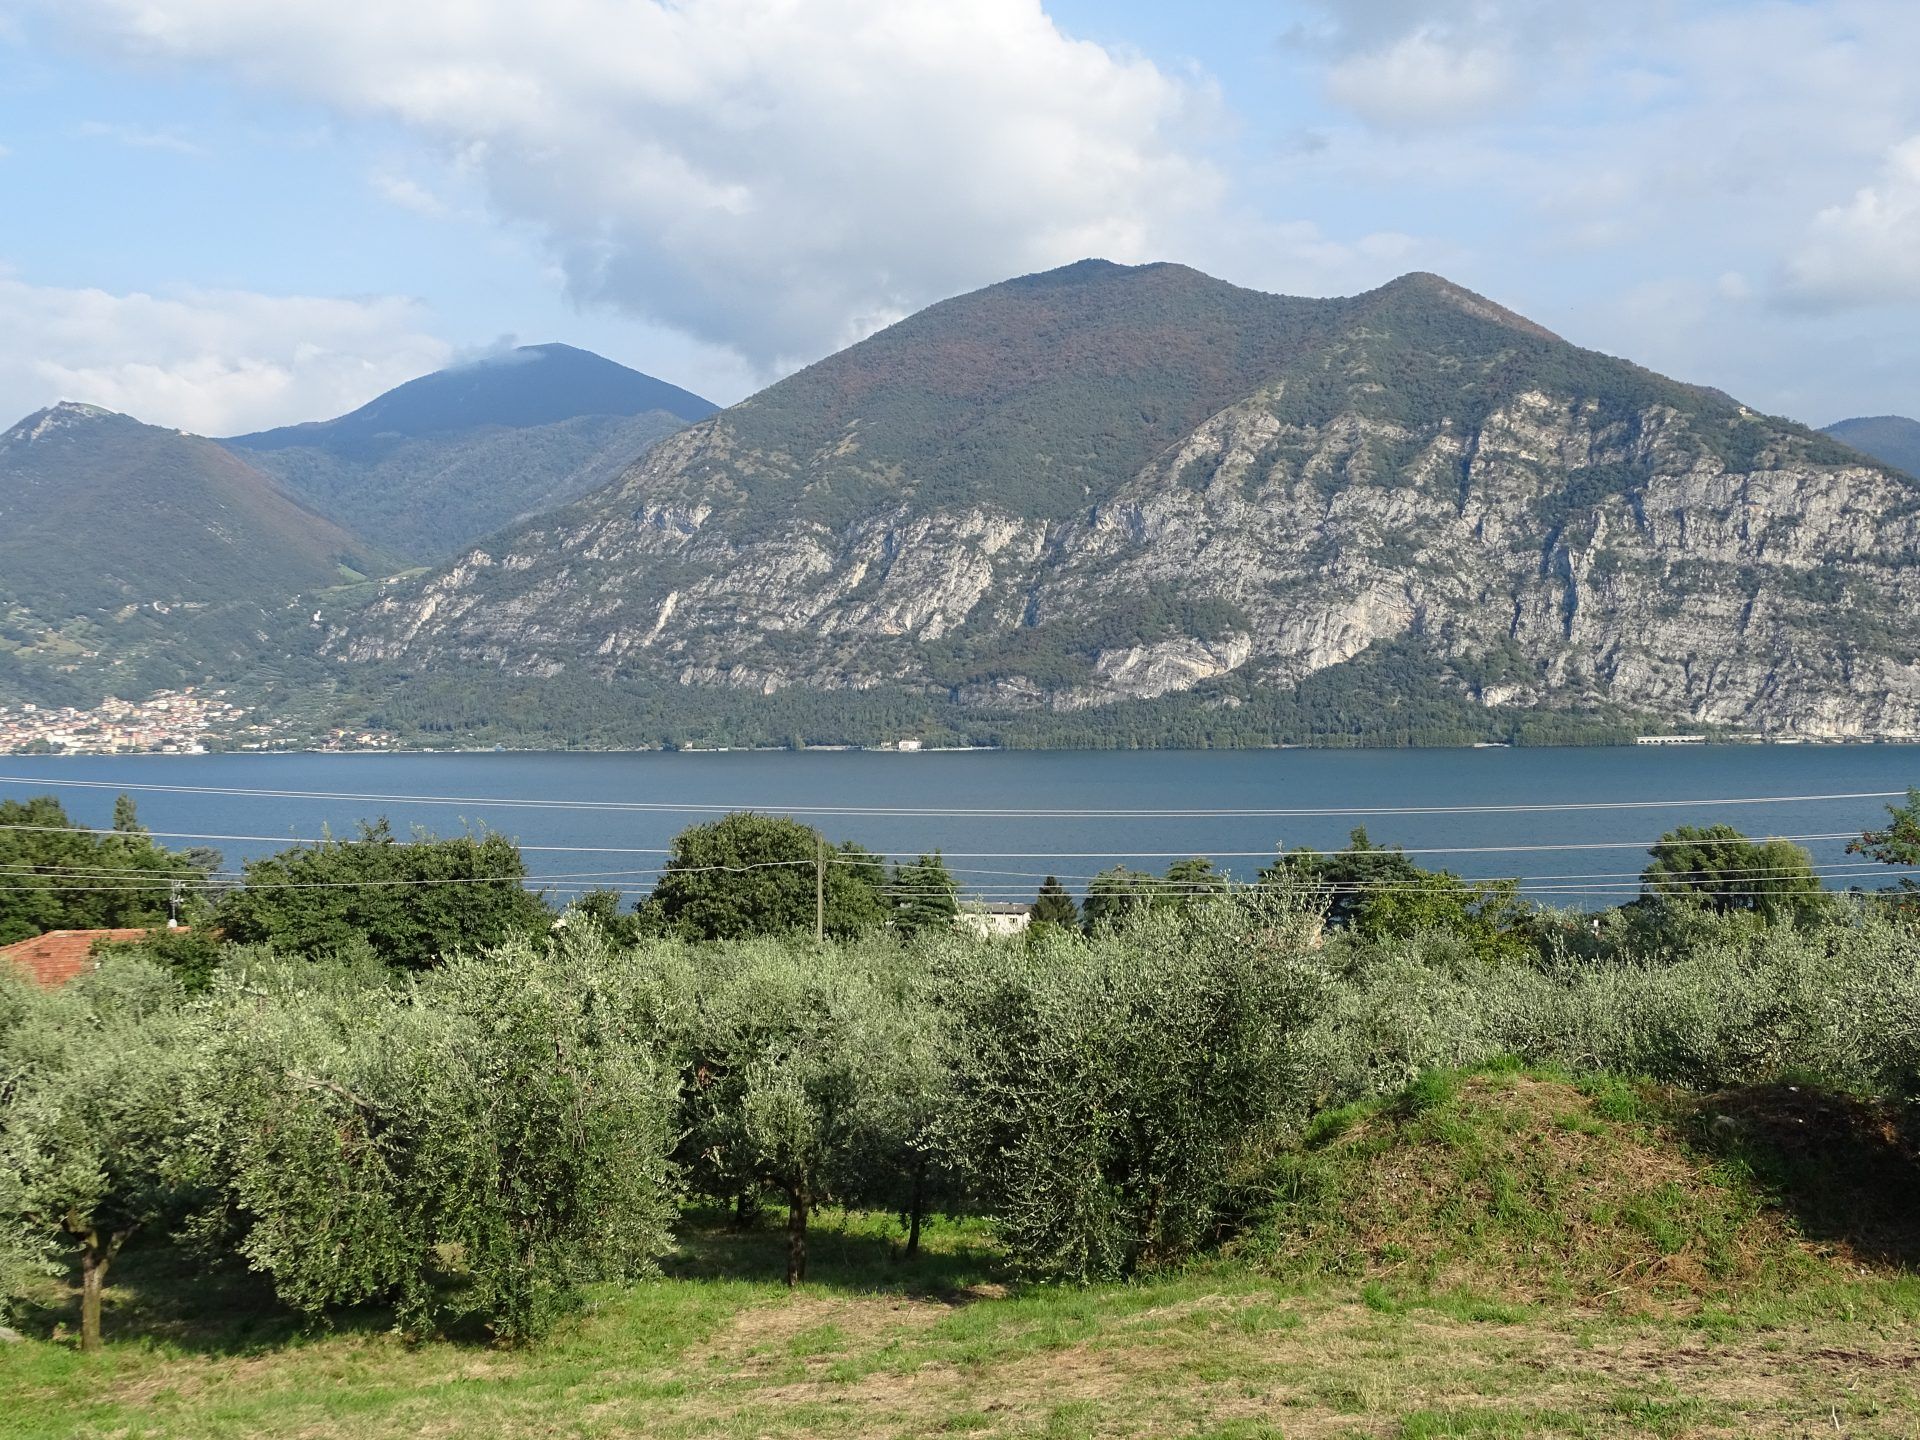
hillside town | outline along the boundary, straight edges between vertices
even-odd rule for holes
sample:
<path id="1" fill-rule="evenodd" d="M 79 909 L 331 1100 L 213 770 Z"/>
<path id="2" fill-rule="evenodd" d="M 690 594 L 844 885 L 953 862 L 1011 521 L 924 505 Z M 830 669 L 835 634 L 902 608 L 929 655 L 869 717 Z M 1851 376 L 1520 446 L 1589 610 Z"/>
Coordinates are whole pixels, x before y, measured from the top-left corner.
<path id="1" fill-rule="evenodd" d="M 118 754 L 122 753 L 200 754 L 212 749 L 269 748 L 270 726 L 247 722 L 248 711 L 229 700 L 226 691 L 189 687 L 176 691 L 161 691 L 140 702 L 110 698 L 90 709 L 32 704 L 0 705 L 0 753 Z"/>

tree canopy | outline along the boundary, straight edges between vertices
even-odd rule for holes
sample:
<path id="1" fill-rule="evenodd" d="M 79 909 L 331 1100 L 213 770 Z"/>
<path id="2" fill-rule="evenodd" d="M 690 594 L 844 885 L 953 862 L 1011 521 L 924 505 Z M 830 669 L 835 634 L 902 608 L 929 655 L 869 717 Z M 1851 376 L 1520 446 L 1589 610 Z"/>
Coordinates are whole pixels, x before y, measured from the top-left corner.
<path id="1" fill-rule="evenodd" d="M 423 832 L 403 843 L 384 821 L 363 825 L 358 836 L 291 850 L 245 865 L 242 888 L 227 894 L 218 907 L 217 922 L 232 941 L 270 943 L 284 953 L 311 957 L 361 943 L 391 966 L 426 969 L 452 953 L 472 951 L 545 930 L 553 918 L 545 903 L 526 888 L 527 872 L 517 846 L 497 832 L 440 839 Z"/>
<path id="2" fill-rule="evenodd" d="M 1708 827 L 1680 826 L 1666 833 L 1650 850 L 1652 861 L 1642 873 L 1643 893 L 1648 898 L 1669 903 L 1697 905 L 1722 913 L 1749 912 L 1770 920 L 1809 918 L 1823 911 L 1825 896 L 1810 853 L 1785 839 L 1752 840 L 1730 825 Z"/>
<path id="3" fill-rule="evenodd" d="M 958 913 L 958 886 L 937 850 L 933 855 L 920 855 L 912 862 L 895 866 L 890 887 L 893 926 L 903 935 L 911 935 L 929 929 L 950 925 Z"/>
<path id="4" fill-rule="evenodd" d="M 673 840 L 669 859 L 648 903 L 651 918 L 671 933 L 690 939 L 729 939 L 810 931 L 815 924 L 817 867 L 824 863 L 825 933 L 846 937 L 883 925 L 887 917 L 886 876 L 880 859 L 851 842 L 831 846 L 818 831 L 790 818 L 739 812 L 680 832 Z"/>
<path id="5" fill-rule="evenodd" d="M 218 867 L 220 857 L 212 851 L 172 852 L 156 844 L 139 823 L 133 800 L 124 794 L 115 801 L 113 833 L 98 835 L 74 823 L 54 796 L 38 796 L 23 801 L 0 800 L 0 867 L 10 878 L 0 890 L 0 945 L 58 929 L 134 928 L 165 923 L 176 880 L 187 897 L 202 891 L 208 870 Z"/>
<path id="6" fill-rule="evenodd" d="M 1870 830 L 1847 846 L 1848 853 L 1865 855 L 1884 864 L 1909 869 L 1920 868 L 1920 788 L 1909 788 L 1905 804 L 1887 806 L 1889 823 L 1880 830 Z M 1895 888 L 1905 897 L 1920 889 L 1911 875 L 1903 875 Z"/>

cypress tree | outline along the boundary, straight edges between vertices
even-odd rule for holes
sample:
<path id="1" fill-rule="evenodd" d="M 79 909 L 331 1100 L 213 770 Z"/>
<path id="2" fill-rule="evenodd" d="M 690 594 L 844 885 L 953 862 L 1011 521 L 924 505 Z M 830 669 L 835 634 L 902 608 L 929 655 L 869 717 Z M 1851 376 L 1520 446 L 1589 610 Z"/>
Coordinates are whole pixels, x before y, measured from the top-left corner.
<path id="1" fill-rule="evenodd" d="M 922 930 L 950 925 L 958 912 L 957 884 L 937 850 L 933 855 L 920 855 L 912 864 L 895 866 L 892 884 L 893 924 L 901 933 L 910 935 Z"/>
<path id="2" fill-rule="evenodd" d="M 1050 923 L 1066 928 L 1077 927 L 1080 921 L 1079 908 L 1071 895 L 1055 876 L 1048 875 L 1040 888 L 1030 913 L 1033 923 Z"/>

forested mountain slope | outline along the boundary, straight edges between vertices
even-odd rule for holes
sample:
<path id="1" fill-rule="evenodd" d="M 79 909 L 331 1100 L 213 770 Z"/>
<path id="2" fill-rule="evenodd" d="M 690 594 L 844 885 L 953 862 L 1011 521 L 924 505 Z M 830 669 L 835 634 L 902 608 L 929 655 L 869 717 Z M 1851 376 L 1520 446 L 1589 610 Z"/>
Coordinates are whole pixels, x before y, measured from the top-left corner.
<path id="1" fill-rule="evenodd" d="M 435 575 L 393 587 L 370 611 L 330 618 L 332 657 L 421 671 L 470 664 L 488 673 L 756 692 L 901 690 L 993 712 L 1062 712 L 1175 694 L 1229 708 L 1384 655 L 1477 705 L 1629 711 L 1670 720 L 1817 735 L 1920 734 L 1920 658 L 1911 621 L 1920 584 L 1920 486 L 1820 434 L 1567 342 L 1438 276 L 1412 275 L 1355 298 L 1310 301 L 1249 292 L 1175 265 L 1124 267 L 1091 260 L 940 303 L 670 438 L 608 487 L 484 543 Z"/>
<path id="2" fill-rule="evenodd" d="M 11 698 L 84 698 L 110 689 L 129 697 L 197 678 L 247 653 L 295 597 L 386 566 L 378 551 L 285 492 L 277 483 L 213 441 L 154 426 L 97 407 L 64 404 L 35 413 L 0 435 L 0 696 Z"/>
<path id="3" fill-rule="evenodd" d="M 1859 451 L 1913 476 L 1920 476 L 1920 422 L 1900 416 L 1879 416 L 1845 420 L 1824 428 L 1824 432 Z"/>
<path id="4" fill-rule="evenodd" d="M 224 443 L 344 524 L 382 536 L 397 552 L 417 560 L 439 559 L 523 516 L 564 503 L 608 482 L 661 438 L 717 408 L 696 395 L 591 353 L 564 345 L 528 346 L 409 381 L 343 417 L 236 437 Z"/>

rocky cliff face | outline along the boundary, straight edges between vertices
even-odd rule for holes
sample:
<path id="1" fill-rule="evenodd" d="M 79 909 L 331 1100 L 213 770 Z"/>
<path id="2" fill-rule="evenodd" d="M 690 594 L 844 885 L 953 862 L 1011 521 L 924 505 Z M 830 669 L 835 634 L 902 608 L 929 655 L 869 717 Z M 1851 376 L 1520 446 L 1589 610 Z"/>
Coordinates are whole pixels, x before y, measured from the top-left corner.
<path id="1" fill-rule="evenodd" d="M 1096 301 L 1043 291 L 1059 356 L 1012 355 L 1027 383 L 1012 395 L 939 391 L 929 348 L 978 352 L 982 326 L 1020 352 L 1006 286 L 951 302 L 670 439 L 605 490 L 474 550 L 440 574 L 392 590 L 368 613 L 335 619 L 326 648 L 343 661 L 473 661 L 536 676 L 568 671 L 750 689 L 923 687 L 974 705 L 1067 710 L 1201 689 L 1226 701 L 1249 684 L 1288 688 L 1379 643 L 1417 636 L 1434 655 L 1472 661 L 1474 697 L 1490 705 L 1601 703 L 1693 722 L 1804 736 L 1920 735 L 1920 488 L 1799 428 L 1573 346 L 1442 280 L 1415 276 L 1353 301 L 1277 301 L 1168 267 L 1073 269 Z M 1129 301 L 1160 335 L 1188 308 L 1217 328 L 1242 297 L 1251 339 L 1235 339 L 1233 360 L 1169 381 L 1151 345 L 1129 345 Z M 1076 304 L 1103 316 L 1094 341 L 1073 331 Z"/>

